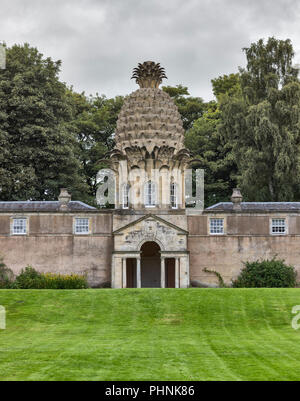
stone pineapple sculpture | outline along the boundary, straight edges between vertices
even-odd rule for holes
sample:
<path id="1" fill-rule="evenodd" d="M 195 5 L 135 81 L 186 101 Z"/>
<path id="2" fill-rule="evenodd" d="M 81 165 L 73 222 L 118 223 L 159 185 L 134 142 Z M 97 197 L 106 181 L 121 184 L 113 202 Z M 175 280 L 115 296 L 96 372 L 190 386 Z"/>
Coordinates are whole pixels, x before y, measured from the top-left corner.
<path id="1" fill-rule="evenodd" d="M 126 157 L 140 166 L 142 160 L 150 159 L 158 161 L 157 168 L 164 163 L 171 164 L 171 159 L 181 155 L 186 157 L 188 153 L 184 146 L 184 131 L 181 117 L 175 104 L 169 95 L 159 88 L 163 78 L 166 78 L 165 70 L 159 64 L 152 61 L 146 61 L 134 69 L 132 77 L 139 84 L 140 88 L 128 96 L 125 101 L 118 118 L 116 133 L 116 147 L 112 153 L 112 157 L 116 156 L 121 157 Z"/>

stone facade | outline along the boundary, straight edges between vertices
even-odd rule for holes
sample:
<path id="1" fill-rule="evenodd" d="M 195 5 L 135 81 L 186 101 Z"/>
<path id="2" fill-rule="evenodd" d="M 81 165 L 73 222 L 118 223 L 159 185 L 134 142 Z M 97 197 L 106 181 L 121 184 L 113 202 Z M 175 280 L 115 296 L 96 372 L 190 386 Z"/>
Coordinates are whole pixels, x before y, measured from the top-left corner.
<path id="1" fill-rule="evenodd" d="M 123 276 L 124 260 L 133 259 L 141 262 L 141 248 L 145 242 L 154 242 L 159 244 L 161 259 L 175 258 L 178 278 L 178 287 L 185 287 L 189 285 L 215 286 L 219 283 L 213 274 L 203 272 L 204 268 L 219 271 L 227 284 L 237 276 L 245 261 L 272 257 L 276 255 L 295 267 L 300 274 L 300 205 L 292 203 L 293 210 L 283 210 L 280 203 L 276 204 L 280 211 L 265 212 L 266 204 L 261 210 L 236 212 L 226 210 L 227 204 L 224 210 L 205 210 L 201 216 L 187 216 L 181 211 L 162 211 L 155 214 L 133 212 L 87 210 L 83 211 L 25 211 L 15 210 L 13 202 L 10 212 L 0 204 L 0 253 L 4 258 L 5 262 L 16 274 L 28 264 L 43 272 L 86 273 L 92 286 L 98 287 L 112 281 L 113 287 L 120 288 L 127 284 Z M 11 223 L 13 218 L 27 218 L 27 235 L 14 235 L 11 229 Z M 90 222 L 90 234 L 74 234 L 74 218 L 88 218 Z M 210 219 L 224 219 L 224 234 L 210 234 Z M 271 233 L 271 224 L 273 219 L 284 219 L 286 223 L 286 234 Z M 274 204 L 270 204 L 270 208 L 274 210 Z"/>
<path id="2" fill-rule="evenodd" d="M 174 259 L 174 275 L 176 276 L 175 287 L 189 287 L 189 255 L 187 248 L 188 231 L 185 229 L 174 224 L 179 220 L 181 225 L 187 221 L 181 217 L 176 219 L 176 216 L 169 216 L 168 220 L 162 218 L 156 215 L 148 214 L 137 219 L 133 219 L 126 225 L 114 231 L 114 251 L 112 261 L 112 286 L 115 288 L 121 288 L 126 285 L 125 273 L 121 268 L 127 259 L 136 259 L 136 263 L 138 267 L 137 287 L 142 287 L 142 272 L 140 269 L 141 259 L 143 256 L 141 250 L 144 244 L 154 242 L 160 247 L 161 271 L 161 287 L 166 285 L 165 259 Z"/>
<path id="3" fill-rule="evenodd" d="M 276 257 L 284 259 L 289 264 L 294 266 L 300 276 L 300 250 L 298 245 L 300 240 L 300 208 L 296 211 L 273 211 L 268 213 L 264 211 L 250 213 L 241 211 L 237 213 L 224 211 L 217 213 L 206 210 L 202 216 L 188 216 L 188 247 L 190 254 L 190 276 L 193 285 L 216 286 L 219 282 L 213 274 L 206 273 L 202 270 L 205 268 L 219 272 L 227 284 L 231 283 L 232 279 L 236 278 L 243 266 L 243 262 Z M 210 218 L 224 218 L 224 235 L 209 234 L 209 222 Z M 286 234 L 272 233 L 271 229 L 272 221 L 278 219 L 285 220 Z"/>
<path id="4" fill-rule="evenodd" d="M 111 255 L 113 247 L 112 234 L 112 217 L 111 213 L 87 211 L 59 211 L 55 212 L 39 211 L 20 211 L 20 205 L 11 203 L 12 212 L 4 211 L 0 201 L 0 253 L 8 267 L 12 269 L 15 274 L 19 273 L 21 269 L 28 265 L 32 266 L 40 272 L 51 272 L 68 274 L 73 273 L 86 274 L 89 282 L 92 286 L 98 286 L 106 282 L 110 282 L 110 271 Z M 89 218 L 90 233 L 81 235 L 74 233 L 74 218 Z M 26 234 L 14 234 L 12 230 L 12 223 L 14 219 L 26 219 L 27 227 Z"/>

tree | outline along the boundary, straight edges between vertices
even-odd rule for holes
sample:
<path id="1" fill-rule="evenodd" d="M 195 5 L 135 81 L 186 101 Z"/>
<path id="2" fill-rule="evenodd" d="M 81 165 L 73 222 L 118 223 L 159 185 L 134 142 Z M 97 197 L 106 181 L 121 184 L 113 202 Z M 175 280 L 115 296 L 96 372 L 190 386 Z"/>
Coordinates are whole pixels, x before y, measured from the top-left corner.
<path id="1" fill-rule="evenodd" d="M 195 120 L 196 120 L 202 116 L 204 111 L 206 107 L 204 101 L 199 97 L 193 97 L 189 96 L 188 88 L 181 85 L 177 85 L 176 87 L 166 86 L 162 87 L 163 90 L 170 95 L 173 99 L 178 108 L 178 110 L 181 115 L 183 122 L 183 127 L 186 131 L 191 128 Z"/>
<path id="2" fill-rule="evenodd" d="M 65 84 L 59 81 L 60 61 L 55 62 L 39 53 L 37 49 L 26 44 L 22 46 L 18 45 L 6 49 L 6 69 L 0 71 L 0 143 L 1 147 L 0 164 L 0 200 L 22 200 L 26 199 L 39 200 L 53 199 L 57 198 L 60 187 L 66 187 L 72 192 L 74 197 L 78 198 L 86 189 L 81 171 L 81 167 L 76 155 L 77 149 L 76 135 L 72 130 L 73 107 L 69 100 Z"/>
<path id="3" fill-rule="evenodd" d="M 300 86 L 297 76 L 297 72 L 292 66 L 294 52 L 290 41 L 270 38 L 266 44 L 261 40 L 244 49 L 247 59 L 247 66 L 245 70 L 240 69 L 241 90 L 232 97 L 228 96 L 223 97 L 220 108 L 222 113 L 221 133 L 233 145 L 233 154 L 239 170 L 238 180 L 246 199 L 253 201 L 288 201 L 300 200 L 299 180 L 300 176 L 300 150 L 299 145 L 300 135 Z"/>
<path id="4" fill-rule="evenodd" d="M 87 195 L 89 198 L 89 203 L 95 203 L 96 192 L 97 190 L 96 178 L 98 171 L 102 168 L 107 167 L 105 162 L 100 162 L 114 146 L 114 137 L 117 119 L 124 100 L 123 96 L 117 96 L 108 100 L 104 95 L 100 96 L 99 95 L 87 97 L 83 94 L 78 94 L 73 92 L 71 95 L 76 108 L 74 123 L 77 134 L 80 151 L 79 158 L 82 165 L 85 179 L 88 186 Z"/>
<path id="5" fill-rule="evenodd" d="M 227 95 L 232 96 L 240 91 L 240 77 L 239 73 L 233 73 L 229 75 L 224 75 L 217 78 L 211 80 L 213 88 L 213 92 L 218 102 L 220 101 L 223 95 Z"/>
<path id="6" fill-rule="evenodd" d="M 246 53 L 247 63 L 247 69 L 240 69 L 241 77 L 241 83 L 243 90 L 244 97 L 248 100 L 249 104 L 257 104 L 266 99 L 271 89 L 278 89 L 292 81 L 297 81 L 298 71 L 292 64 L 294 56 L 294 52 L 292 44 L 290 40 L 281 40 L 271 37 L 265 44 L 262 38 L 256 43 L 252 43 L 250 47 L 242 49 Z"/>
<path id="7" fill-rule="evenodd" d="M 207 110 L 202 117 L 195 121 L 192 128 L 186 134 L 185 143 L 188 149 L 192 151 L 195 158 L 199 160 L 199 163 L 195 164 L 193 168 L 200 168 L 204 169 L 205 191 L 205 208 L 218 202 L 227 201 L 230 196 L 235 185 L 236 166 L 232 158 L 231 147 L 222 137 L 218 129 L 220 122 L 221 113 L 216 102 L 210 102 L 207 106 Z"/>

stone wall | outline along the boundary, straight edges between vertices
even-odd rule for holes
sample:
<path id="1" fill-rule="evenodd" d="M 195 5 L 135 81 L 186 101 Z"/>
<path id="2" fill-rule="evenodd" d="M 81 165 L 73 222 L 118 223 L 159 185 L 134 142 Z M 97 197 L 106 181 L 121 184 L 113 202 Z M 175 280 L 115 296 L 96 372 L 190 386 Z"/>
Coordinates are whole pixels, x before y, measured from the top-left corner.
<path id="1" fill-rule="evenodd" d="M 219 271 L 227 284 L 239 274 L 244 262 L 265 258 L 278 257 L 295 266 L 300 278 L 300 215 L 273 213 L 265 214 L 213 214 L 205 213 L 200 216 L 185 216 L 185 214 L 165 211 L 157 214 L 160 218 L 177 227 L 173 228 L 152 217 L 136 224 L 132 223 L 140 219 L 143 214 L 125 215 L 121 213 L 96 211 L 89 213 L 81 212 L 33 213 L 0 213 L 0 253 L 4 258 L 5 263 L 17 274 L 28 264 L 42 272 L 79 273 L 86 273 L 90 284 L 94 287 L 111 280 L 112 254 L 114 250 L 112 231 L 131 224 L 116 236 L 115 251 L 138 251 L 143 238 L 157 237 L 164 246 L 162 250 L 179 252 L 186 249 L 186 235 L 180 231 L 186 229 L 189 233 L 187 240 L 187 248 L 189 252 L 190 272 L 190 281 L 206 285 L 218 285 L 215 275 L 203 272 L 204 268 Z M 11 217 L 26 217 L 29 222 L 29 231 L 27 235 L 10 235 Z M 74 217 L 90 217 L 91 233 L 87 235 L 75 235 L 73 231 Z M 283 235 L 270 235 L 270 219 L 286 217 L 289 234 Z M 209 217 L 224 217 L 225 235 L 209 235 Z M 139 242 L 129 241 L 133 234 L 139 238 Z M 122 239 L 126 239 L 124 246 Z"/>
<path id="2" fill-rule="evenodd" d="M 214 286 L 218 284 L 218 280 L 214 274 L 203 272 L 204 268 L 217 271 L 221 274 L 226 283 L 230 284 L 232 279 L 236 278 L 243 266 L 243 261 L 253 261 L 259 259 L 271 258 L 276 255 L 295 267 L 300 278 L 300 216 L 280 216 L 277 214 L 270 214 L 266 215 L 252 215 L 244 216 L 240 215 L 214 216 L 192 216 L 188 217 L 189 234 L 188 241 L 188 249 L 190 253 L 190 280 L 196 284 Z M 270 235 L 270 218 L 286 217 L 288 226 L 288 235 Z M 209 217 L 225 217 L 225 235 L 209 235 Z"/>
<path id="3" fill-rule="evenodd" d="M 76 213 L 76 215 L 68 213 L 48 214 L 27 214 L 21 216 L 14 214 L 14 217 L 27 217 L 29 221 L 29 230 L 28 235 L 10 235 L 10 223 L 11 215 L 0 215 L 0 253 L 4 258 L 5 263 L 17 275 L 24 266 L 30 265 L 40 272 L 57 272 L 65 274 L 76 273 L 86 273 L 90 286 L 98 286 L 105 282 L 110 281 L 110 273 L 112 246 L 112 221 L 111 214 L 94 214 Z M 85 235 L 73 235 L 73 225 L 74 217 L 89 217 L 91 224 L 91 234 Z"/>

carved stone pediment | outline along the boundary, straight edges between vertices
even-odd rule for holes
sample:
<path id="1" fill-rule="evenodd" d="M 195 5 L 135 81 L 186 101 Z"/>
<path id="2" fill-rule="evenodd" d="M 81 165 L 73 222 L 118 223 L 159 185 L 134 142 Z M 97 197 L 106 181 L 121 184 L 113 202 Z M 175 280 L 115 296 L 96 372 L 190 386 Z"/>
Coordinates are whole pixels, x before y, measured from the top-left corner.
<path id="1" fill-rule="evenodd" d="M 139 219 L 122 227 L 114 232 L 115 251 L 139 251 L 144 242 L 155 241 L 160 247 L 162 251 L 186 251 L 187 247 L 187 231 L 155 215 L 146 215 Z"/>

